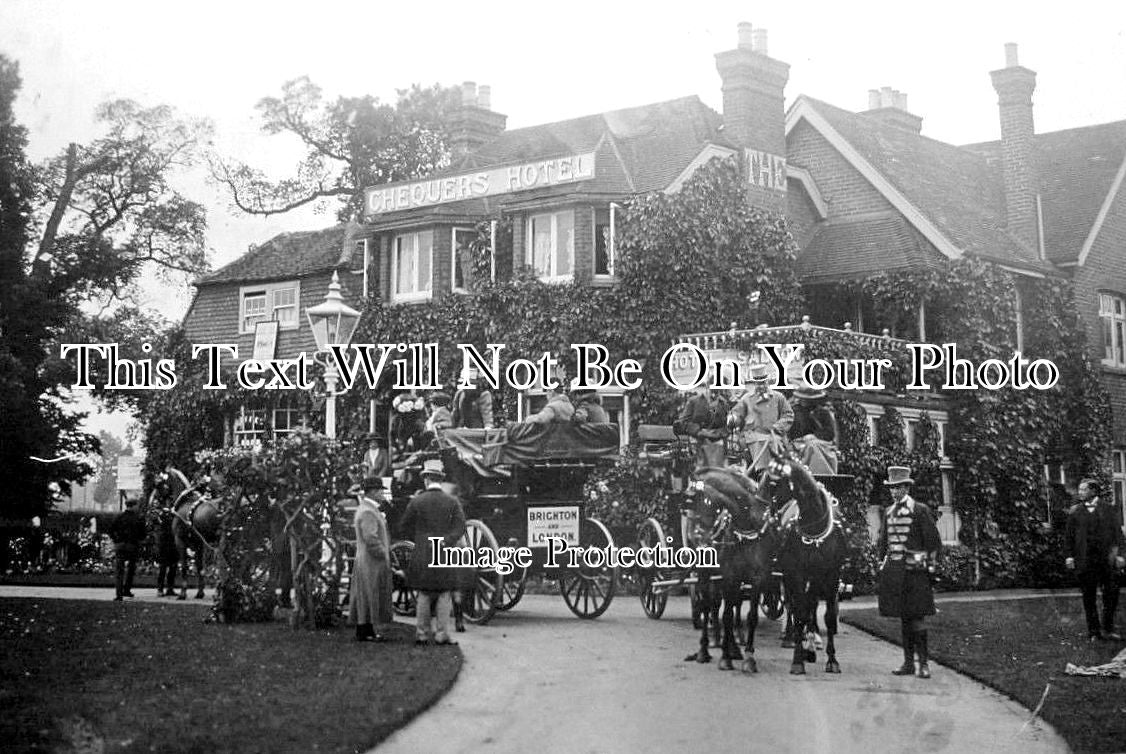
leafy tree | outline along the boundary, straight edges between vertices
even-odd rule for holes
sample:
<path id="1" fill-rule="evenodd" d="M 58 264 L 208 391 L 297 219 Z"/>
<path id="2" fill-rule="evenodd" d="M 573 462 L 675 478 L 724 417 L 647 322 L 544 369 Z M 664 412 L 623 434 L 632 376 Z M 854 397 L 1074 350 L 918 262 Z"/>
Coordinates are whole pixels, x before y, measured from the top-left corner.
<path id="1" fill-rule="evenodd" d="M 237 161 L 214 158 L 212 165 L 213 177 L 228 188 L 236 207 L 246 213 L 266 216 L 281 213 L 324 199 L 339 199 L 339 220 L 361 219 L 364 188 L 373 185 L 422 177 L 448 165 L 449 116 L 460 101 L 457 88 L 415 86 L 399 91 L 396 105 L 381 103 L 374 96 L 340 97 L 334 102 L 325 102 L 321 89 L 305 76 L 283 84 L 281 97 L 266 97 L 257 104 L 265 134 L 288 134 L 297 138 L 306 152 L 291 178 L 271 182 L 262 172 Z"/>
<path id="2" fill-rule="evenodd" d="M 210 132 L 206 123 L 180 119 L 167 107 L 146 108 L 125 99 L 102 104 L 96 114 L 105 134 L 86 145 L 71 144 L 63 154 L 36 169 L 26 159 L 27 130 L 15 122 L 12 108 L 20 85 L 17 64 L 0 55 L 0 419 L 0 487 L 6 491 L 0 503 L 6 515 L 21 516 L 42 513 L 49 505 L 48 482 L 55 481 L 66 490 L 72 482 L 86 477 L 93 469 L 75 458 L 98 450 L 98 439 L 78 430 L 82 415 L 69 408 L 66 387 L 73 383 L 75 359 L 61 360 L 59 343 L 86 342 L 86 335 L 96 330 L 137 328 L 129 309 L 116 311 L 115 306 L 130 297 L 132 284 L 151 265 L 173 272 L 194 273 L 205 270 L 204 209 L 175 191 L 169 180 L 178 169 L 190 166 Z M 53 464 L 33 460 L 32 456 L 48 460 L 66 458 Z M 98 312 L 113 314 L 99 323 Z"/>

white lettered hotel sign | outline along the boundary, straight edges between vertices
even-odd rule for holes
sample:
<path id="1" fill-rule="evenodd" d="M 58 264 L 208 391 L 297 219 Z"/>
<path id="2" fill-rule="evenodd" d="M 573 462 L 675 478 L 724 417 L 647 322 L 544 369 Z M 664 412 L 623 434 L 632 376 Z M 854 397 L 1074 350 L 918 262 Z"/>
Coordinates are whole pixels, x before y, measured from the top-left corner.
<path id="1" fill-rule="evenodd" d="M 786 161 L 784 157 L 761 151 L 746 148 L 745 153 L 747 168 L 747 179 L 749 184 L 769 189 L 785 192 L 787 188 L 786 175 Z"/>
<path id="2" fill-rule="evenodd" d="M 396 183 L 366 188 L 365 193 L 365 215 L 371 216 L 389 212 L 412 209 L 572 183 L 590 179 L 595 176 L 595 154 L 591 152 L 516 165 L 488 169 L 483 171 L 446 176 L 412 182 Z"/>

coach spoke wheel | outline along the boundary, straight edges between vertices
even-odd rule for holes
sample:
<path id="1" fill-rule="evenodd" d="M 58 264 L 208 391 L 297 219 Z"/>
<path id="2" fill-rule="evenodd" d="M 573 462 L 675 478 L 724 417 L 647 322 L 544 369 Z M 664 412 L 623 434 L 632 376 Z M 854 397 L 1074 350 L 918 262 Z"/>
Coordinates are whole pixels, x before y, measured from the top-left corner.
<path id="1" fill-rule="evenodd" d="M 510 610 L 518 604 L 525 592 L 528 575 L 528 569 L 514 566 L 513 572 L 504 577 L 503 584 L 496 607 L 497 610 L 504 611 Z"/>
<path id="2" fill-rule="evenodd" d="M 639 596 L 643 610 L 650 619 L 661 619 L 667 604 L 668 596 L 667 591 L 655 592 L 652 586 L 653 582 L 665 578 L 655 567 L 645 568 L 638 566 L 636 571 L 639 587 Z M 638 549 L 645 547 L 653 548 L 665 543 L 665 535 L 662 526 L 656 519 L 651 517 L 646 519 L 638 529 Z"/>
<path id="3" fill-rule="evenodd" d="M 470 601 L 464 613 L 464 618 L 472 623 L 482 625 L 486 623 L 494 616 L 503 597 L 505 580 L 503 575 L 497 572 L 495 568 L 477 568 Z M 482 547 L 492 549 L 495 556 L 499 548 L 496 538 L 486 524 L 476 519 L 472 519 L 466 522 L 466 537 L 468 545 L 475 554 Z"/>
<path id="4" fill-rule="evenodd" d="M 576 616 L 586 619 L 593 619 L 605 612 L 613 598 L 616 589 L 617 569 L 604 564 L 599 567 L 590 567 L 584 562 L 578 568 L 565 570 L 559 580 L 560 591 L 568 607 Z M 589 547 L 598 548 L 604 555 L 613 545 L 613 539 L 607 528 L 597 520 L 588 518 L 582 522 L 580 533 L 580 543 L 584 551 Z"/>
<path id="5" fill-rule="evenodd" d="M 415 546 L 412 541 L 397 541 L 391 545 L 390 554 L 390 563 L 392 571 L 392 606 L 395 613 L 402 616 L 414 616 L 416 612 L 417 592 L 407 586 L 406 576 Z"/>

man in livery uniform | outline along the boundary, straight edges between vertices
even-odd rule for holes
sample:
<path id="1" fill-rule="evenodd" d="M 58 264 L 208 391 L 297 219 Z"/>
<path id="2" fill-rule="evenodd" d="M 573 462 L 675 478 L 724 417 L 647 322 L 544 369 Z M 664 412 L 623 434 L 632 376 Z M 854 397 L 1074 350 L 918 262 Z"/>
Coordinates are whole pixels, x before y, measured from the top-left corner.
<path id="1" fill-rule="evenodd" d="M 904 663 L 891 672 L 895 675 L 916 675 L 920 678 L 930 678 L 927 630 L 923 626 L 925 616 L 936 614 L 930 578 L 935 569 L 941 541 L 931 510 L 928 506 L 913 499 L 907 492 L 914 481 L 909 467 L 891 466 L 888 470 L 888 479 L 885 483 L 894 502 L 886 509 L 877 552 L 883 559 L 879 572 L 878 587 L 879 612 L 883 616 L 900 618 Z M 919 659 L 917 671 L 914 662 L 916 652 Z"/>

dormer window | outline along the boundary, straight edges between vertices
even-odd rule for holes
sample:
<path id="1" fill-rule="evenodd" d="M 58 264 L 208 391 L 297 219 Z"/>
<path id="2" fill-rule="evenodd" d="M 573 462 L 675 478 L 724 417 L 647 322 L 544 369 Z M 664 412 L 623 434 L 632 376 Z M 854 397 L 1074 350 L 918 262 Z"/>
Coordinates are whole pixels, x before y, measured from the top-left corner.
<path id="1" fill-rule="evenodd" d="M 282 283 L 265 284 L 257 286 L 245 286 L 240 291 L 240 334 L 253 333 L 258 322 L 275 320 L 279 322 L 280 329 L 296 329 L 299 325 L 298 312 L 299 284 L 296 280 Z"/>
<path id="2" fill-rule="evenodd" d="M 429 299 L 432 291 L 432 265 L 433 231 L 428 230 L 394 236 L 392 248 L 392 301 L 397 302 L 419 301 Z"/>
<path id="3" fill-rule="evenodd" d="M 525 262 L 533 268 L 539 279 L 550 282 L 563 282 L 573 279 L 574 263 L 574 211 L 568 210 L 558 212 L 533 215 L 528 219 Z"/>

